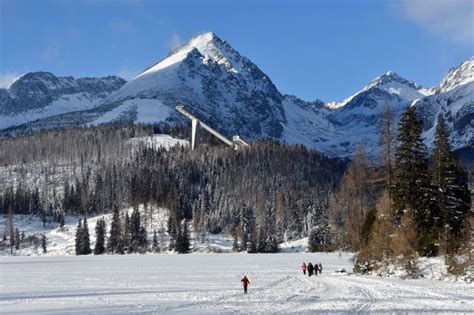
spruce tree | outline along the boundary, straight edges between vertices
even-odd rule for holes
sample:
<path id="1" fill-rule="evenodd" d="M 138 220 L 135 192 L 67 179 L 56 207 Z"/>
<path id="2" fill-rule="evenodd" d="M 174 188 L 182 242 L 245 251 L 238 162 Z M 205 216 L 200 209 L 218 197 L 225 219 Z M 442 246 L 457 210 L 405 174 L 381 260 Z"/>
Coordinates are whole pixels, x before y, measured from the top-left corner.
<path id="1" fill-rule="evenodd" d="M 118 207 L 114 207 L 114 211 L 110 230 L 110 235 L 107 241 L 107 249 L 109 253 L 119 253 L 123 252 L 122 242 L 121 223 Z"/>
<path id="2" fill-rule="evenodd" d="M 88 219 L 84 218 L 83 223 L 81 236 L 82 238 L 82 247 L 81 251 L 82 250 L 81 254 L 84 255 L 88 255 L 92 253 L 92 252 L 90 244 L 90 236 L 88 227 L 87 220 Z"/>
<path id="3" fill-rule="evenodd" d="M 311 231 L 308 238 L 308 250 L 311 252 L 316 252 L 320 250 L 320 246 L 321 246 L 319 237 L 318 236 L 318 232 L 316 228 L 315 228 L 311 230 Z"/>
<path id="4" fill-rule="evenodd" d="M 42 247 L 43 253 L 46 253 L 47 251 L 47 239 L 44 233 L 42 236 Z"/>
<path id="5" fill-rule="evenodd" d="M 96 240 L 94 248 L 94 253 L 95 255 L 99 255 L 105 253 L 105 239 L 106 227 L 105 220 L 101 218 L 97 220 L 96 226 L 95 228 Z"/>
<path id="6" fill-rule="evenodd" d="M 443 119 L 439 119 L 436 129 L 433 151 L 431 157 L 431 165 L 430 174 L 435 190 L 434 198 L 439 211 L 439 217 L 438 226 L 440 229 L 440 234 L 445 246 L 445 251 L 449 253 L 455 251 L 461 244 L 463 240 L 463 236 L 467 236 L 467 228 L 468 216 L 471 204 L 470 192 L 467 185 L 467 175 L 456 156 L 453 152 L 449 143 L 449 134 L 447 133 Z"/>
<path id="7" fill-rule="evenodd" d="M 62 230 L 64 228 L 65 222 L 65 217 L 63 212 L 62 211 L 59 215 L 58 222 L 59 220 L 59 228 Z"/>
<path id="8" fill-rule="evenodd" d="M 146 251 L 148 246 L 148 238 L 146 228 L 143 224 L 140 228 L 139 239 L 139 245 L 140 251 Z"/>
<path id="9" fill-rule="evenodd" d="M 417 229 L 417 244 L 413 244 L 415 249 L 423 255 L 432 255 L 436 254 L 436 235 L 433 222 L 436 215 L 436 211 L 431 198 L 433 193 L 428 172 L 427 155 L 427 150 L 422 138 L 422 126 L 416 115 L 414 108 L 408 107 L 401 117 L 399 123 L 399 127 L 397 139 L 398 145 L 395 152 L 394 175 L 391 195 L 393 199 L 395 211 L 398 222 L 400 222 L 404 212 L 408 211 L 412 213 Z"/>
<path id="10" fill-rule="evenodd" d="M 131 235 L 131 220 L 127 210 L 126 212 L 125 210 L 125 214 L 123 222 L 122 229 L 123 233 L 122 234 L 121 243 L 124 251 L 126 251 L 130 253 L 134 251 L 133 250 Z"/>
<path id="11" fill-rule="evenodd" d="M 176 217 L 171 215 L 170 216 L 167 223 L 168 233 L 170 237 L 169 248 L 171 250 L 176 249 L 176 245 L 178 242 L 180 231 L 178 227 L 178 223 Z"/>
<path id="12" fill-rule="evenodd" d="M 176 244 L 175 248 L 178 253 L 182 254 L 189 253 L 190 249 L 190 245 L 189 234 L 186 220 L 183 220 L 181 224 L 179 224 L 178 228 L 178 232 L 176 240 Z"/>
<path id="13" fill-rule="evenodd" d="M 15 249 L 18 250 L 19 250 L 20 246 L 20 233 L 17 227 L 15 230 Z"/>
<path id="14" fill-rule="evenodd" d="M 131 216 L 129 220 L 130 242 L 130 248 L 129 252 L 135 252 L 139 250 L 140 249 L 141 231 L 140 232 L 141 224 L 141 220 L 139 211 L 137 207 L 133 209 L 133 211 Z"/>
<path id="15" fill-rule="evenodd" d="M 82 255 L 83 245 L 82 246 L 83 237 L 82 235 L 83 231 L 82 226 L 82 221 L 79 217 L 77 228 L 76 230 L 75 241 L 75 254 L 78 255 Z"/>
<path id="16" fill-rule="evenodd" d="M 159 250 L 158 239 L 156 230 L 154 230 L 153 233 L 152 249 L 154 252 L 158 252 Z"/>
<path id="17" fill-rule="evenodd" d="M 247 252 L 250 253 L 257 253 L 258 242 L 257 239 L 257 232 L 255 226 L 255 220 L 250 220 L 249 223 L 248 228 L 249 240 L 247 248 Z"/>

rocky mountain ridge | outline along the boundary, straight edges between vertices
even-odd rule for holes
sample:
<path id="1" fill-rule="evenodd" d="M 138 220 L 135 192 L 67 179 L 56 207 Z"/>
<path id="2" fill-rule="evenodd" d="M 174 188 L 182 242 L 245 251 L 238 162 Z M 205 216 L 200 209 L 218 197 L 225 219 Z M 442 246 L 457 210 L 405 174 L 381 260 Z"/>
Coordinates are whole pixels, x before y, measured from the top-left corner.
<path id="1" fill-rule="evenodd" d="M 20 126 L 4 124 L 12 130 L 33 130 L 58 126 L 115 122 L 133 122 L 171 124 L 186 122 L 173 108 L 177 105 L 185 105 L 192 113 L 227 136 L 238 134 L 248 140 L 263 138 L 270 138 L 315 148 L 331 156 L 349 157 L 358 143 L 363 143 L 371 154 L 377 154 L 377 130 L 383 107 L 389 105 L 397 119 L 406 106 L 415 106 L 420 117 L 423 121 L 427 145 L 431 144 L 433 133 L 439 117 L 444 118 L 452 135 L 452 143 L 456 149 L 473 146 L 474 112 L 473 97 L 474 73 L 474 57 L 450 70 L 437 87 L 425 88 L 390 71 L 376 78 L 358 92 L 341 102 L 325 103 L 319 100 L 308 102 L 289 95 L 282 95 L 267 75 L 247 58 L 242 56 L 226 42 L 213 33 L 204 33 L 193 37 L 184 45 L 170 52 L 166 58 L 149 67 L 129 82 L 113 77 L 98 79 L 96 89 L 93 79 L 83 81 L 61 78 L 59 83 L 51 79 L 49 85 L 31 79 L 31 88 L 25 86 L 23 99 L 27 99 L 29 91 L 40 94 L 39 100 L 52 99 L 62 91 L 97 101 L 88 103 L 82 108 L 44 117 Z M 15 107 L 5 93 L 13 94 L 12 87 L 18 82 L 14 82 L 8 90 L 0 90 L 0 112 L 6 117 L 14 117 L 38 110 L 45 101 Z"/>

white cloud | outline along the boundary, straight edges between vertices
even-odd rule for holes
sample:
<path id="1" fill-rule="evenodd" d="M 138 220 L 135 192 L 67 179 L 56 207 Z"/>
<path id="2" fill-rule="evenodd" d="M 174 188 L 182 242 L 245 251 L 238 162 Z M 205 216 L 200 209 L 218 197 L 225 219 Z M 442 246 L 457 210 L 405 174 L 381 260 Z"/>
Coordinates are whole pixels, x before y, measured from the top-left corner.
<path id="1" fill-rule="evenodd" d="M 7 88 L 14 80 L 20 76 L 20 74 L 19 73 L 11 72 L 7 72 L 5 73 L 0 73 L 0 88 Z"/>
<path id="2" fill-rule="evenodd" d="M 122 66 L 120 70 L 118 71 L 116 75 L 128 81 L 136 77 L 140 71 L 140 70 L 130 68 L 127 66 Z"/>
<path id="3" fill-rule="evenodd" d="M 459 43 L 463 43 L 470 44 L 474 43 L 474 1 L 470 0 L 402 0 L 402 9 L 405 16 L 410 20 L 416 23 L 428 31 L 447 40 Z"/>
<path id="4" fill-rule="evenodd" d="M 179 35 L 177 33 L 173 33 L 172 36 L 172 38 L 170 42 L 170 48 L 171 50 L 175 49 L 179 47 L 183 44 L 183 42 Z"/>

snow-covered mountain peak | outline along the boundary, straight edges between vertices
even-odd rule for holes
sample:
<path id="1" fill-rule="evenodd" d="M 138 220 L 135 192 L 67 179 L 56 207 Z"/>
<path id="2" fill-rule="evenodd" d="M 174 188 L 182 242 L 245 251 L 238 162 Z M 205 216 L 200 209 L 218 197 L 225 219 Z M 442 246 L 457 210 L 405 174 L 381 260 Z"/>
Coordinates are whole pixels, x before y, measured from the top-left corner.
<path id="1" fill-rule="evenodd" d="M 396 73 L 392 71 L 388 71 L 388 72 L 378 77 L 369 83 L 365 90 L 367 90 L 373 87 L 378 87 L 390 91 L 386 88 L 396 85 L 400 86 L 401 85 L 406 86 L 413 89 L 418 90 L 422 89 L 422 87 L 416 83 L 405 79 Z"/>
<path id="2" fill-rule="evenodd" d="M 143 71 L 138 77 L 149 75 L 156 72 L 173 66 L 179 63 L 189 56 L 195 49 L 201 54 L 204 59 L 203 62 L 206 64 L 211 61 L 224 66 L 227 71 L 235 72 L 239 72 L 243 66 L 242 59 L 243 59 L 238 52 L 233 49 L 229 44 L 221 39 L 215 34 L 211 32 L 199 34 L 193 37 L 185 44 L 171 51 L 166 58 Z"/>
<path id="3" fill-rule="evenodd" d="M 399 98 L 401 103 L 410 102 L 428 95 L 432 94 L 432 91 L 423 87 L 416 83 L 405 79 L 393 71 L 389 71 L 384 74 L 374 79 L 364 88 L 360 91 L 340 102 L 330 102 L 326 103 L 326 107 L 330 109 L 338 109 L 344 107 L 348 104 L 358 100 L 364 95 L 370 94 L 379 99 L 386 99 L 393 96 Z M 355 106 L 349 106 L 352 108 Z M 382 102 L 383 104 L 386 100 Z"/>
<path id="4" fill-rule="evenodd" d="M 451 68 L 447 75 L 442 79 L 439 85 L 437 92 L 447 92 L 452 90 L 461 85 L 467 84 L 468 83 L 474 81 L 474 55 L 470 59 L 462 63 L 456 68 Z"/>

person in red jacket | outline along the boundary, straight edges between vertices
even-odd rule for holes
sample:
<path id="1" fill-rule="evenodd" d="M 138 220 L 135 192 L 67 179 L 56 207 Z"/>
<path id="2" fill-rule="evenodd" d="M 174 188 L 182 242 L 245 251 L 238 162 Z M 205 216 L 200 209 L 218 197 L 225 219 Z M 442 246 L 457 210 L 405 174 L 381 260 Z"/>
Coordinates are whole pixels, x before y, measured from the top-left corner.
<path id="1" fill-rule="evenodd" d="M 304 261 L 301 267 L 304 275 L 306 275 L 306 271 L 307 267 L 305 263 Z"/>
<path id="2" fill-rule="evenodd" d="M 243 279 L 241 281 L 243 285 L 244 290 L 244 294 L 247 294 L 247 288 L 249 283 L 250 285 L 250 282 L 248 278 L 244 275 Z"/>

